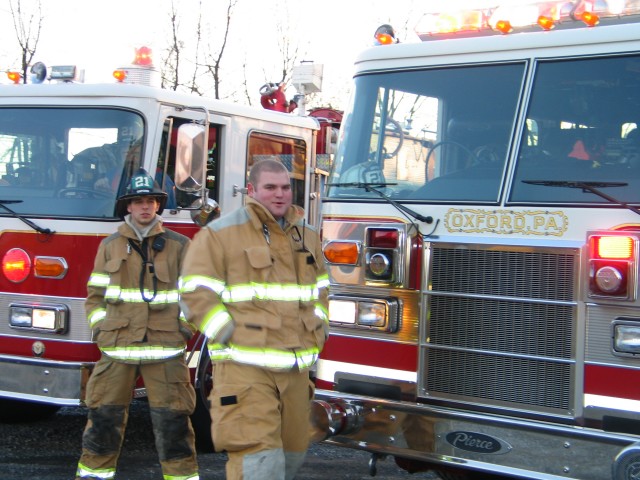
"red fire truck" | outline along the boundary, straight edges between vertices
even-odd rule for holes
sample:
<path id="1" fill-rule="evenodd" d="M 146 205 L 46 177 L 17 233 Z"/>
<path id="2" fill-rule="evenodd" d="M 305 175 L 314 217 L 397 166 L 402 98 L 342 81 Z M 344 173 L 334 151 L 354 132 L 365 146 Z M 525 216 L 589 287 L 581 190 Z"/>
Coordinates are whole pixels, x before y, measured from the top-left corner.
<path id="1" fill-rule="evenodd" d="M 82 405 L 85 384 L 99 353 L 92 340 L 83 307 L 87 283 L 99 241 L 115 231 L 120 221 L 114 213 L 116 199 L 134 171 L 143 166 L 170 195 L 163 216 L 165 226 L 190 236 L 212 217 L 242 206 L 248 167 L 264 158 L 279 158 L 291 172 L 295 202 L 310 212 L 308 222 L 318 225 L 320 177 L 325 173 L 314 164 L 319 122 L 314 118 L 236 105 L 192 95 L 186 95 L 150 86 L 158 75 L 148 63 L 115 71 L 120 83 L 92 85 L 73 82 L 79 76 L 75 67 L 52 68 L 49 74 L 41 63 L 33 70 L 35 83 L 0 86 L 0 311 L 5 313 L 0 325 L 0 419 L 33 418 L 53 412 L 61 406 Z M 203 339 L 196 340 L 189 355 L 190 366 L 200 369 L 198 380 L 206 381 L 206 367 L 198 353 Z M 206 424 L 202 432 L 209 434 Z"/>
<path id="2" fill-rule="evenodd" d="M 417 28 L 422 42 L 395 44 L 390 25 L 380 29 L 382 45 L 366 50 L 356 60 L 352 101 L 345 111 L 338 149 L 323 201 L 323 246 L 331 278 L 330 314 L 332 334 L 318 364 L 314 421 L 318 437 L 332 444 L 372 452 L 371 473 L 378 458 L 390 456 L 410 472 L 433 469 L 446 479 L 488 478 L 496 474 L 517 478 L 603 480 L 637 480 L 640 476 L 640 86 L 640 1 L 579 0 L 514 3 L 472 10 L 425 14 Z"/>

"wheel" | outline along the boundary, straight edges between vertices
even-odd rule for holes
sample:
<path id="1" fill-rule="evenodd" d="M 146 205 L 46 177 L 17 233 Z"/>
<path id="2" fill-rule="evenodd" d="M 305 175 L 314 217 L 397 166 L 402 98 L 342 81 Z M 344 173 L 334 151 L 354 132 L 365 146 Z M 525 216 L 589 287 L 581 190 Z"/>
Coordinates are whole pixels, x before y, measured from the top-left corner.
<path id="1" fill-rule="evenodd" d="M 70 187 L 61 189 L 57 193 L 57 197 L 62 198 L 90 198 L 94 199 L 103 198 L 113 198 L 113 192 L 107 191 L 95 190 L 90 188 L 78 187 Z"/>
<path id="2" fill-rule="evenodd" d="M 196 374 L 195 382 L 196 404 L 191 420 L 195 435 L 196 450 L 200 453 L 210 453 L 214 452 L 214 447 L 211 435 L 211 421 L 208 398 L 213 385 L 213 381 L 211 363 L 208 353 L 206 342 L 204 342 L 201 351 L 200 359 Z"/>
<path id="3" fill-rule="evenodd" d="M 8 399 L 0 399 L 0 422 L 5 423 L 18 423 L 33 422 L 47 419 L 55 414 L 61 407 L 57 405 L 39 403 Z"/>

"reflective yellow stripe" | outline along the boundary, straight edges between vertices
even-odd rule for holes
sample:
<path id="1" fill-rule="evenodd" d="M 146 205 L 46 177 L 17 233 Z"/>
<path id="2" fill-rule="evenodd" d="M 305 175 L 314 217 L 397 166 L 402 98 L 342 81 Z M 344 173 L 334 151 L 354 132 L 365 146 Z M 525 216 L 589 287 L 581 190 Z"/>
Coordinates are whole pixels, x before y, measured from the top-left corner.
<path id="1" fill-rule="evenodd" d="M 193 292 L 199 287 L 206 288 L 217 294 L 221 294 L 224 289 L 224 282 L 210 277 L 198 275 L 191 275 L 179 278 L 179 289 L 180 293 Z"/>
<path id="2" fill-rule="evenodd" d="M 325 288 L 329 286 L 330 284 L 329 278 L 328 274 L 323 274 L 317 278 L 317 287 L 320 288 Z"/>
<path id="3" fill-rule="evenodd" d="M 139 288 L 137 289 L 123 289 L 118 286 L 114 285 L 108 287 L 105 293 L 105 300 L 110 301 L 118 300 L 129 303 L 139 303 L 164 304 L 177 303 L 179 300 L 179 295 L 178 290 L 158 291 L 151 302 L 145 302 Z M 153 291 L 146 289 L 144 291 L 144 297 L 148 299 L 154 296 Z"/>
<path id="4" fill-rule="evenodd" d="M 201 326 L 202 332 L 209 338 L 215 338 L 220 331 L 231 321 L 231 317 L 223 305 L 218 305 L 211 310 L 205 315 Z"/>
<path id="5" fill-rule="evenodd" d="M 89 314 L 88 319 L 89 325 L 92 327 L 98 322 L 106 318 L 106 309 L 102 308 L 96 308 Z"/>
<path id="6" fill-rule="evenodd" d="M 188 475 L 184 476 L 168 475 L 163 475 L 163 479 L 166 480 L 199 480 L 200 478 L 198 474 L 198 473 Z"/>
<path id="7" fill-rule="evenodd" d="M 109 285 L 110 279 L 109 275 L 103 273 L 93 272 L 90 277 L 88 281 L 88 286 L 99 287 L 106 287 Z"/>
<path id="8" fill-rule="evenodd" d="M 184 353 L 187 347 L 142 346 L 139 347 L 101 347 L 100 350 L 109 357 L 120 360 L 162 360 L 178 356 Z"/>
<path id="9" fill-rule="evenodd" d="M 82 478 L 92 478 L 107 479 L 111 479 L 115 478 L 115 468 L 99 469 L 92 469 L 78 462 L 78 467 L 76 472 L 76 476 Z"/>
<path id="10" fill-rule="evenodd" d="M 314 310 L 315 315 L 322 319 L 323 321 L 328 322 L 329 320 L 328 311 L 323 304 L 317 303 Z"/>
<path id="11" fill-rule="evenodd" d="M 209 354 L 211 359 L 215 361 L 228 360 L 234 361 L 240 363 L 276 369 L 287 370 L 297 366 L 302 369 L 311 367 L 317 360 L 320 350 L 316 347 L 310 349 L 294 351 L 288 350 L 266 349 L 248 347 L 231 344 L 227 345 L 215 344 L 209 344 Z"/>
<path id="12" fill-rule="evenodd" d="M 317 283 L 308 285 L 288 284 L 272 284 L 254 283 L 231 285 L 225 286 L 224 282 L 205 276 L 188 276 L 180 279 L 180 294 L 192 292 L 199 288 L 206 288 L 219 295 L 224 303 L 235 303 L 249 301 L 255 299 L 273 301 L 311 301 L 319 299 L 319 290 L 329 285 L 328 275 L 324 274 L 318 277 Z"/>

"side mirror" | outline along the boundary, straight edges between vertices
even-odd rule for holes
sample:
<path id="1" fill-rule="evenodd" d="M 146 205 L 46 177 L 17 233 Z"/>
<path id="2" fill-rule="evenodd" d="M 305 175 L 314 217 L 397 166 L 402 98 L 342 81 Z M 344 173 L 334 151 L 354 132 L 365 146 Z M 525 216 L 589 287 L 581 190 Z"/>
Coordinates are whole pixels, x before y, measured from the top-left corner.
<path id="1" fill-rule="evenodd" d="M 176 188 L 187 193 L 196 193 L 203 192 L 206 172 L 207 148 L 207 129 L 202 125 L 194 123 L 190 123 L 179 126 L 177 139 L 175 181 Z"/>

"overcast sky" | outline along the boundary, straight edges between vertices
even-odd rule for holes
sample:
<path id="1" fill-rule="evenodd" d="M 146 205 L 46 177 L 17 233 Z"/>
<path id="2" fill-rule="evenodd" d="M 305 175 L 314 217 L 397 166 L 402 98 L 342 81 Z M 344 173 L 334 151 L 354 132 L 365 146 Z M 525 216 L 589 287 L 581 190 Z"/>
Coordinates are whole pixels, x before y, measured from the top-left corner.
<path id="1" fill-rule="evenodd" d="M 371 45 L 373 32 L 381 23 L 392 23 L 406 41 L 418 41 L 412 29 L 420 18 L 425 4 L 435 5 L 443 1 L 390 0 L 271 0 L 267 2 L 256 0 L 237 0 L 227 47 L 222 59 L 223 79 L 228 87 L 241 83 L 245 75 L 249 85 L 255 87 L 255 104 L 259 104 L 259 88 L 267 81 L 279 81 L 282 57 L 278 50 L 278 28 L 288 31 L 293 45 L 299 45 L 299 60 L 310 60 L 324 65 L 323 96 L 332 102 L 344 101 L 352 71 L 353 62 L 358 52 Z M 92 0 L 42 0 L 43 28 L 34 61 L 43 61 L 46 65 L 75 64 L 85 69 L 85 82 L 112 81 L 111 73 L 115 68 L 128 65 L 132 60 L 135 47 L 146 45 L 152 46 L 157 63 L 168 44 L 170 0 L 111 0 L 107 2 Z M 5 71 L 19 66 L 19 51 L 9 7 L 9 0 L 3 0 L 0 4 L 0 70 Z M 214 45 L 220 28 L 224 26 L 223 17 L 227 2 L 223 0 L 203 0 L 205 20 L 213 30 L 206 33 Z M 194 16 L 198 9 L 198 0 L 174 0 L 179 7 L 181 35 L 186 43 L 193 42 Z M 35 0 L 21 0 L 25 11 L 33 7 Z"/>

